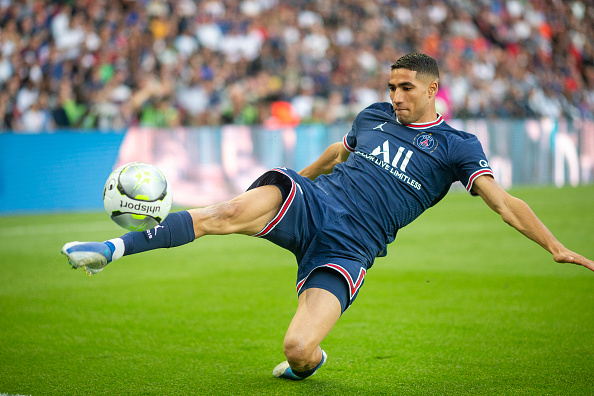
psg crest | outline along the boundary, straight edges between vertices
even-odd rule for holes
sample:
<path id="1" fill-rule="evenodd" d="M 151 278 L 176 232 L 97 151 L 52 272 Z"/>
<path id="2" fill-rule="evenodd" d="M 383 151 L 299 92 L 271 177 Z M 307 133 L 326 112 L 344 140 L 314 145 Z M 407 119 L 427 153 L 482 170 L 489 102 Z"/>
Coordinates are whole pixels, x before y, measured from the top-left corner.
<path id="1" fill-rule="evenodd" d="M 421 149 L 429 152 L 433 152 L 436 148 L 438 144 L 438 143 L 433 137 L 430 133 L 422 133 L 418 135 L 417 135 L 414 140 L 414 144 Z"/>

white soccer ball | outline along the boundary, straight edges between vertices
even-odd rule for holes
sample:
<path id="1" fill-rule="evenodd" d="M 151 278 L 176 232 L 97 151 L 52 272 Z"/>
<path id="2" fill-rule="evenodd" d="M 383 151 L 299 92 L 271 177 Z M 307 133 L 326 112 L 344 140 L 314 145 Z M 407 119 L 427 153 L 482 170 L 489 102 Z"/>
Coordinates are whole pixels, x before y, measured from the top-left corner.
<path id="1" fill-rule="evenodd" d="M 143 231 L 153 228 L 162 222 L 169 213 L 172 203 L 172 196 L 169 183 L 164 175 L 159 169 L 152 165 L 140 162 L 132 162 L 118 168 L 111 173 L 106 182 L 103 194 L 103 200 L 105 209 L 115 223 L 130 231 Z"/>

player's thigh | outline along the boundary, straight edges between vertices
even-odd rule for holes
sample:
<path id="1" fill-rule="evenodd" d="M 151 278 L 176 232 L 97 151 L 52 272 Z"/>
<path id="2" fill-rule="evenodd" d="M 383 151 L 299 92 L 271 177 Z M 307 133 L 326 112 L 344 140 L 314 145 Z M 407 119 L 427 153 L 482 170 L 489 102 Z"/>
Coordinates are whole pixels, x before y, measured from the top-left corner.
<path id="1" fill-rule="evenodd" d="M 311 288 L 302 292 L 299 297 L 298 303 L 298 307 L 285 336 L 285 347 L 295 344 L 299 344 L 303 347 L 308 348 L 312 350 L 320 344 L 334 326 L 340 317 L 342 312 L 341 304 L 336 296 L 330 292 L 326 290 L 318 288 Z"/>
<path id="2" fill-rule="evenodd" d="M 251 235 L 255 234 L 261 230 L 276 216 L 283 202 L 282 194 L 277 186 L 271 185 L 266 185 L 248 191 L 228 201 L 216 204 L 205 208 L 193 209 L 189 211 L 193 219 L 196 237 L 207 235 L 220 235 L 236 233 Z"/>
<path id="3" fill-rule="evenodd" d="M 255 234 L 262 230 L 278 213 L 283 203 L 283 196 L 279 188 L 274 185 L 266 185 L 248 191 L 229 201 L 237 206 L 234 221 L 239 230 L 234 232 L 250 235 Z"/>

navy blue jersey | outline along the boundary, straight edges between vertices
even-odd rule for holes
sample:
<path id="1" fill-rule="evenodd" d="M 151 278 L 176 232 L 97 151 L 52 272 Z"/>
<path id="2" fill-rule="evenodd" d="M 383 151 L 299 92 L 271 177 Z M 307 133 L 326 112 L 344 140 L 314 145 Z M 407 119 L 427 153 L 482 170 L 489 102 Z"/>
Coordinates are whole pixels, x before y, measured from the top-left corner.
<path id="1" fill-rule="evenodd" d="M 478 139 L 473 135 L 448 126 L 440 115 L 435 122 L 421 124 L 401 125 L 397 119 L 390 103 L 375 103 L 358 114 L 349 133 L 343 139 L 344 146 L 352 153 L 345 162 L 337 165 L 331 174 L 319 176 L 315 181 L 317 185 L 348 209 L 361 231 L 367 230 L 365 244 L 380 252 L 393 241 L 398 230 L 411 222 L 427 209 L 441 200 L 447 193 L 453 182 L 460 181 L 472 195 L 473 180 L 482 175 L 493 175 Z"/>
<path id="2" fill-rule="evenodd" d="M 385 255 L 387 245 L 393 241 L 398 230 L 411 222 L 427 209 L 441 200 L 454 182 L 459 181 L 473 194 L 472 185 L 477 176 L 493 175 L 480 143 L 474 135 L 453 129 L 440 116 L 433 122 L 421 124 L 403 125 L 399 123 L 389 103 L 376 103 L 363 110 L 356 118 L 350 131 L 343 139 L 344 145 L 351 153 L 346 161 L 335 166 L 331 174 L 318 176 L 313 182 L 290 169 L 277 168 L 265 173 L 253 183 L 250 189 L 265 185 L 276 184 L 284 193 L 285 199 L 277 215 L 255 236 L 265 238 L 295 254 L 298 263 L 297 290 L 301 289 L 312 272 L 321 267 L 337 271 L 345 279 L 350 299 L 347 306 L 356 298 L 367 271 L 373 264 L 376 257 Z"/>

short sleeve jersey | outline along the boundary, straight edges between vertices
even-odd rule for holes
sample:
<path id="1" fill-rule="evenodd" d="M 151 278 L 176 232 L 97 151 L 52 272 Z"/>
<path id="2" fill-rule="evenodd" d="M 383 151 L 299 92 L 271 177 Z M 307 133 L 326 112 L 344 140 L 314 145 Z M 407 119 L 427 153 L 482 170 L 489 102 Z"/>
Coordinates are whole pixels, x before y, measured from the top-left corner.
<path id="1" fill-rule="evenodd" d="M 329 192 L 347 208 L 358 224 L 368 231 L 369 243 L 376 247 L 378 254 L 384 250 L 386 245 L 394 240 L 398 230 L 411 222 L 427 209 L 441 200 L 447 193 L 454 182 L 461 181 L 469 193 L 475 195 L 472 188 L 476 178 L 482 175 L 493 175 L 479 140 L 472 134 L 457 130 L 447 125 L 440 114 L 435 122 L 406 125 L 399 123 L 391 105 L 387 103 L 375 103 L 358 114 L 349 133 L 343 139 L 344 146 L 352 153 L 345 162 L 337 165 L 331 174 L 318 177 L 314 183 Z"/>

